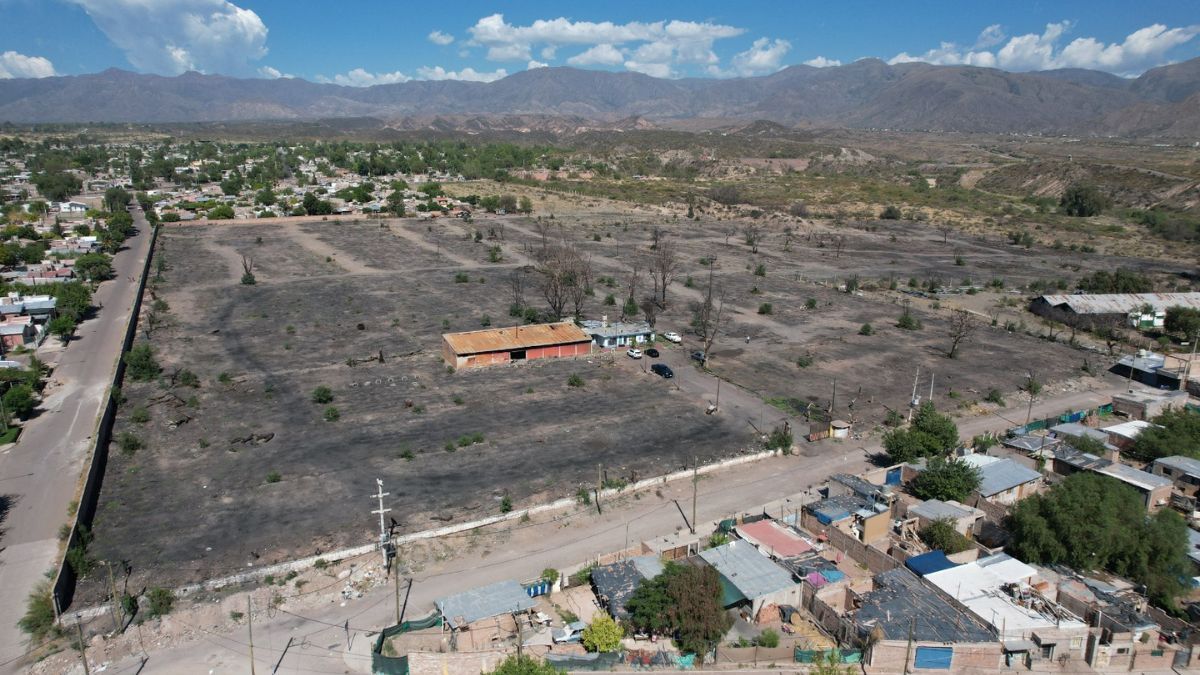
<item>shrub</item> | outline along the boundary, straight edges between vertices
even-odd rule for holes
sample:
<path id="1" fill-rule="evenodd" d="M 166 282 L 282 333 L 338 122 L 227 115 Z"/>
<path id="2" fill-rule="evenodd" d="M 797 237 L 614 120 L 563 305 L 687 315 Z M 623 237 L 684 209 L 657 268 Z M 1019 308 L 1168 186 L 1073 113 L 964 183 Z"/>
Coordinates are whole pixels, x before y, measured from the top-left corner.
<path id="1" fill-rule="evenodd" d="M 276 471 L 272 471 L 267 474 L 266 479 L 266 483 L 272 484 L 277 483 L 281 481 L 281 474 Z"/>
<path id="2" fill-rule="evenodd" d="M 144 406 L 139 406 L 134 408 L 130 415 L 130 421 L 139 424 L 143 424 L 149 421 L 150 417 L 148 410 Z"/>
<path id="3" fill-rule="evenodd" d="M 755 641 L 758 646 L 769 648 L 773 648 L 778 647 L 780 640 L 780 635 L 773 629 L 767 628 L 762 631 Z"/>
<path id="4" fill-rule="evenodd" d="M 60 631 L 56 623 L 56 618 L 50 583 L 50 580 L 42 580 L 27 597 L 25 614 L 17 621 L 18 627 L 33 639 L 39 641 L 58 635 Z"/>
<path id="5" fill-rule="evenodd" d="M 588 651 L 597 652 L 616 652 L 620 647 L 624 632 L 623 628 L 606 613 L 597 613 L 593 618 L 592 623 L 583 631 L 582 640 L 584 646 Z"/>
<path id="6" fill-rule="evenodd" d="M 311 395 L 312 402 L 320 404 L 328 404 L 334 400 L 334 395 L 329 387 L 323 385 L 315 388 Z"/>
<path id="7" fill-rule="evenodd" d="M 809 367 L 813 364 L 814 360 L 813 356 L 810 354 L 806 354 L 798 357 L 797 356 L 796 365 L 801 368 L 805 368 Z"/>
<path id="8" fill-rule="evenodd" d="M 880 219 L 889 220 L 898 220 L 902 218 L 901 210 L 897 206 L 891 205 L 887 205 L 882 211 L 879 216 Z"/>
<path id="9" fill-rule="evenodd" d="M 160 587 L 155 587 L 148 592 L 147 596 L 149 604 L 149 611 L 151 617 L 163 616 L 170 613 L 173 608 L 175 598 L 171 591 Z"/>
<path id="10" fill-rule="evenodd" d="M 873 335 L 873 329 L 870 323 L 865 323 L 859 329 L 858 334 L 864 336 L 869 336 Z"/>
<path id="11" fill-rule="evenodd" d="M 492 322 L 490 315 L 484 314 L 480 320 L 480 325 L 483 327 L 487 327 L 491 326 Z"/>
<path id="12" fill-rule="evenodd" d="M 766 273 L 766 269 L 765 264 L 759 263 L 754 270 L 754 276 L 765 277 Z"/>
<path id="13" fill-rule="evenodd" d="M 508 513 L 512 511 L 513 507 L 512 500 L 508 495 L 504 495 L 501 500 L 500 505 L 500 509 L 501 513 Z"/>
<path id="14" fill-rule="evenodd" d="M 218 376 L 218 382 L 222 384 L 227 384 L 231 383 L 232 379 L 229 373 L 222 371 Z"/>
<path id="15" fill-rule="evenodd" d="M 12 387 L 4 393 L 2 400 L 4 404 L 6 414 L 15 415 L 23 419 L 28 418 L 36 406 L 33 388 L 27 384 L 21 384 Z"/>
<path id="16" fill-rule="evenodd" d="M 984 400 L 993 403 L 1002 407 L 1006 405 L 1005 399 L 1003 398 L 1002 394 L 998 389 L 992 388 L 988 392 Z"/>
<path id="17" fill-rule="evenodd" d="M 897 327 L 906 330 L 918 330 L 922 328 L 921 322 L 910 312 L 906 309 L 897 322 Z"/>
<path id="18" fill-rule="evenodd" d="M 817 308 L 819 302 L 814 298 L 808 298 L 805 302 L 805 308 L 809 310 L 813 310 Z"/>
<path id="19" fill-rule="evenodd" d="M 328 422 L 333 422 L 340 419 L 340 412 L 335 406 L 329 406 L 324 409 L 323 416 L 324 420 Z"/>
<path id="20" fill-rule="evenodd" d="M 127 457 L 132 456 L 143 447 L 141 440 L 135 435 L 129 432 L 122 432 L 118 437 L 118 446 L 121 453 Z"/>
<path id="21" fill-rule="evenodd" d="M 198 376 L 193 372 L 184 368 L 178 372 L 175 379 L 177 383 L 182 386 L 197 388 L 200 386 L 200 381 Z"/>
<path id="22" fill-rule="evenodd" d="M 148 381 L 154 379 L 159 373 L 161 369 L 154 356 L 152 348 L 147 344 L 140 344 L 135 346 L 124 355 L 127 374 L 135 381 Z"/>
<path id="23" fill-rule="evenodd" d="M 585 386 L 585 381 L 580 375 L 576 374 L 572 374 L 568 377 L 567 382 L 568 386 L 577 388 Z"/>
<path id="24" fill-rule="evenodd" d="M 761 315 L 769 315 L 773 314 L 773 307 L 771 303 L 761 303 L 758 308 L 757 313 Z"/>
<path id="25" fill-rule="evenodd" d="M 940 550 L 947 554 L 958 553 L 970 549 L 972 545 L 971 541 L 956 530 L 951 519 L 947 518 L 933 521 L 917 533 L 922 540 L 931 550 Z"/>
<path id="26" fill-rule="evenodd" d="M 454 283 L 469 283 L 470 279 L 468 274 L 465 272 L 457 272 L 454 277 Z"/>

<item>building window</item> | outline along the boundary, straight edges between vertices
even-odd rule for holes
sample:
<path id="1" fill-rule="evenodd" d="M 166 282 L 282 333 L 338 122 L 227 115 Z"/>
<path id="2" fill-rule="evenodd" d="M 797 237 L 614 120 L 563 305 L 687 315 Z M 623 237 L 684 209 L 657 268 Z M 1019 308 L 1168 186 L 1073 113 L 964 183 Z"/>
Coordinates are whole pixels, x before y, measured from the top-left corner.
<path id="1" fill-rule="evenodd" d="M 1129 653 L 1129 648 L 1125 647 L 1121 647 L 1116 649 L 1116 653 L 1119 655 L 1124 655 Z"/>
<path id="2" fill-rule="evenodd" d="M 1055 644 L 1049 644 L 1041 646 L 1041 655 L 1043 659 L 1053 659 L 1054 656 Z"/>

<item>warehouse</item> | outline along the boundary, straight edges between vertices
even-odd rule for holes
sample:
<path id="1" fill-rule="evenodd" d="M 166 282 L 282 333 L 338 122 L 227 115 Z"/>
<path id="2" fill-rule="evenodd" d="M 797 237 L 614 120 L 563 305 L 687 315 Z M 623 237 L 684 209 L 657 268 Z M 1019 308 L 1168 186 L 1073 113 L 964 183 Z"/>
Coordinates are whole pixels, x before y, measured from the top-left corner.
<path id="1" fill-rule="evenodd" d="M 1065 320 L 1069 317 L 1101 317 L 1105 316 L 1120 317 L 1133 328 L 1159 328 L 1163 326 L 1167 309 L 1177 306 L 1200 309 L 1200 293 L 1194 292 L 1179 293 L 1075 294 L 1044 295 L 1034 299 L 1029 309 L 1038 315 Z"/>
<path id="2" fill-rule="evenodd" d="M 585 356 L 590 353 L 592 337 L 571 322 L 553 323 L 490 329 L 457 333 L 443 334 L 443 356 L 446 364 L 457 369 L 502 364 L 518 361 L 553 358 Z"/>

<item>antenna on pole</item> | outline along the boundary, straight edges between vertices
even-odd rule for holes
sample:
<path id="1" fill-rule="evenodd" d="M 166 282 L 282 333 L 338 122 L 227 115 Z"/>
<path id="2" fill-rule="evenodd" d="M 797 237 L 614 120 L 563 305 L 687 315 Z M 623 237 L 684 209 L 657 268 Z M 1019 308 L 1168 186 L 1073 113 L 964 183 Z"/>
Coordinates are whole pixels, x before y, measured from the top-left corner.
<path id="1" fill-rule="evenodd" d="M 928 400 L 931 404 L 933 400 L 934 389 L 935 373 L 931 372 L 930 391 Z"/>
<path id="2" fill-rule="evenodd" d="M 917 389 L 919 381 L 919 376 L 920 370 L 918 365 L 914 378 L 914 381 L 911 398 L 910 398 L 908 414 L 908 422 L 911 423 L 913 411 L 919 404 L 919 398 L 917 393 Z"/>
<path id="3" fill-rule="evenodd" d="M 377 478 L 377 493 L 371 496 L 378 499 L 379 509 L 371 512 L 373 514 L 378 514 L 380 522 L 380 548 L 384 555 L 384 564 L 388 564 L 390 555 L 389 548 L 389 538 L 386 526 L 384 515 L 392 509 L 383 507 L 383 497 L 388 496 L 390 493 L 383 492 L 383 481 Z"/>

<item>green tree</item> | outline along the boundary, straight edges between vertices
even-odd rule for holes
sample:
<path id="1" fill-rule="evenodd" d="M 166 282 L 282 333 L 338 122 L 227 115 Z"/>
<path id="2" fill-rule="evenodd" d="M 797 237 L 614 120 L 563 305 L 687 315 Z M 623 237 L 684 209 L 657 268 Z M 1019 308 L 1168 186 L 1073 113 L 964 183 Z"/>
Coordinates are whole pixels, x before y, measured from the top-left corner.
<path id="1" fill-rule="evenodd" d="M 494 675 L 563 675 L 567 671 L 559 669 L 548 663 L 525 654 L 508 656 L 493 670 Z"/>
<path id="2" fill-rule="evenodd" d="M 1148 519 L 1142 496 L 1132 488 L 1108 476 L 1082 472 L 1070 476 L 1046 493 L 1029 497 L 1017 503 L 1009 518 L 1008 529 L 1012 537 L 1009 549 L 1015 556 L 1025 561 L 1048 564 L 1063 564 L 1081 571 L 1104 570 L 1130 578 L 1146 586 L 1148 594 L 1154 604 L 1174 610 L 1179 596 L 1186 591 L 1185 582 L 1189 574 L 1187 528 L 1181 517 L 1169 509 L 1161 510 Z"/>
<path id="3" fill-rule="evenodd" d="M 898 220 L 902 218 L 901 210 L 896 205 L 887 205 L 882 211 L 879 216 L 880 219 L 887 220 Z"/>
<path id="4" fill-rule="evenodd" d="M 232 207 L 228 204 L 221 204 L 207 211 L 207 218 L 210 220 L 226 220 L 235 218 L 235 213 Z"/>
<path id="5" fill-rule="evenodd" d="M 113 277 L 112 257 L 103 253 L 88 253 L 80 256 L 76 259 L 74 268 L 77 275 L 86 281 L 99 282 Z"/>
<path id="6" fill-rule="evenodd" d="M 1170 409 L 1151 420 L 1156 425 L 1143 429 L 1134 442 L 1129 454 L 1144 461 L 1151 461 L 1157 458 L 1180 455 L 1200 459 L 1200 414 L 1186 409 Z"/>
<path id="7" fill-rule="evenodd" d="M 689 565 L 681 567 L 679 571 L 668 578 L 667 591 L 673 601 L 672 613 L 675 626 L 675 640 L 682 651 L 696 653 L 700 659 L 720 641 L 732 625 L 732 618 L 726 613 L 722 604 L 723 591 L 718 574 L 714 568 L 706 566 L 698 567 Z"/>
<path id="8" fill-rule="evenodd" d="M 328 215 L 332 213 L 332 205 L 326 200 L 320 200 L 314 193 L 310 192 L 305 194 L 302 202 L 304 211 L 308 215 Z"/>
<path id="9" fill-rule="evenodd" d="M 403 217 L 405 213 L 404 195 L 402 190 L 396 190 L 389 194 L 387 198 L 387 209 L 397 217 Z"/>
<path id="10" fill-rule="evenodd" d="M 925 470 L 912 480 L 909 487 L 913 494 L 923 500 L 936 499 L 947 501 L 964 501 L 979 485 L 981 477 L 977 468 L 956 459 L 947 459 L 935 456 L 928 460 Z"/>
<path id="11" fill-rule="evenodd" d="M 1177 334 L 1190 341 L 1200 335 L 1200 309 L 1177 306 L 1167 308 L 1164 327 L 1167 331 Z"/>
<path id="12" fill-rule="evenodd" d="M 527 215 L 531 213 L 533 209 L 533 204 L 531 199 L 527 196 L 521 196 L 519 200 L 519 211 L 522 213 Z"/>
<path id="13" fill-rule="evenodd" d="M 57 299 L 55 311 L 59 316 L 66 316 L 74 320 L 78 323 L 91 307 L 91 290 L 83 284 L 77 281 L 73 281 L 55 285 L 50 288 L 50 292 Z"/>
<path id="14" fill-rule="evenodd" d="M 921 540 L 932 550 L 940 550 L 949 555 L 970 549 L 973 545 L 969 539 L 955 529 L 953 520 L 946 518 L 934 520 L 917 533 Z"/>
<path id="15" fill-rule="evenodd" d="M 884 434 L 883 445 L 892 462 L 909 462 L 920 458 L 944 454 L 954 449 L 958 444 L 958 430 L 953 421 L 947 416 L 937 412 L 931 403 L 926 402 L 917 409 L 909 429 L 894 429 Z"/>
<path id="16" fill-rule="evenodd" d="M 77 326 L 76 322 L 69 316 L 60 315 L 49 321 L 46 327 L 50 333 L 60 338 L 61 341 L 67 342 L 73 334 Z"/>
<path id="17" fill-rule="evenodd" d="M 115 212 L 126 209 L 132 200 L 132 196 L 124 189 L 120 187 L 110 187 L 104 192 L 103 202 L 105 209 L 110 212 Z"/>
<path id="18" fill-rule="evenodd" d="M 271 206 L 275 204 L 277 200 L 277 196 L 272 188 L 268 186 L 259 191 L 256 195 L 255 200 L 259 205 L 266 206 Z"/>
<path id="19" fill-rule="evenodd" d="M 593 618 L 591 624 L 583 631 L 582 638 L 583 644 L 588 651 L 599 652 L 613 652 L 619 650 L 624 633 L 623 628 L 606 613 L 597 613 Z"/>
<path id="20" fill-rule="evenodd" d="M 1094 186 L 1078 184 L 1073 184 L 1065 190 L 1060 201 L 1060 207 L 1065 215 L 1077 217 L 1088 217 L 1098 215 L 1111 205 L 1111 201 Z"/>
<path id="21" fill-rule="evenodd" d="M 26 420 L 36 407 L 36 400 L 32 387 L 26 384 L 9 387 L 2 397 L 6 414 L 13 415 Z"/>
<path id="22" fill-rule="evenodd" d="M 1105 294 L 1120 293 L 1146 293 L 1154 290 L 1154 284 L 1149 278 L 1134 270 L 1120 268 L 1112 272 L 1105 270 L 1097 270 L 1093 274 L 1081 278 L 1078 285 L 1081 289 L 1091 293 Z"/>

